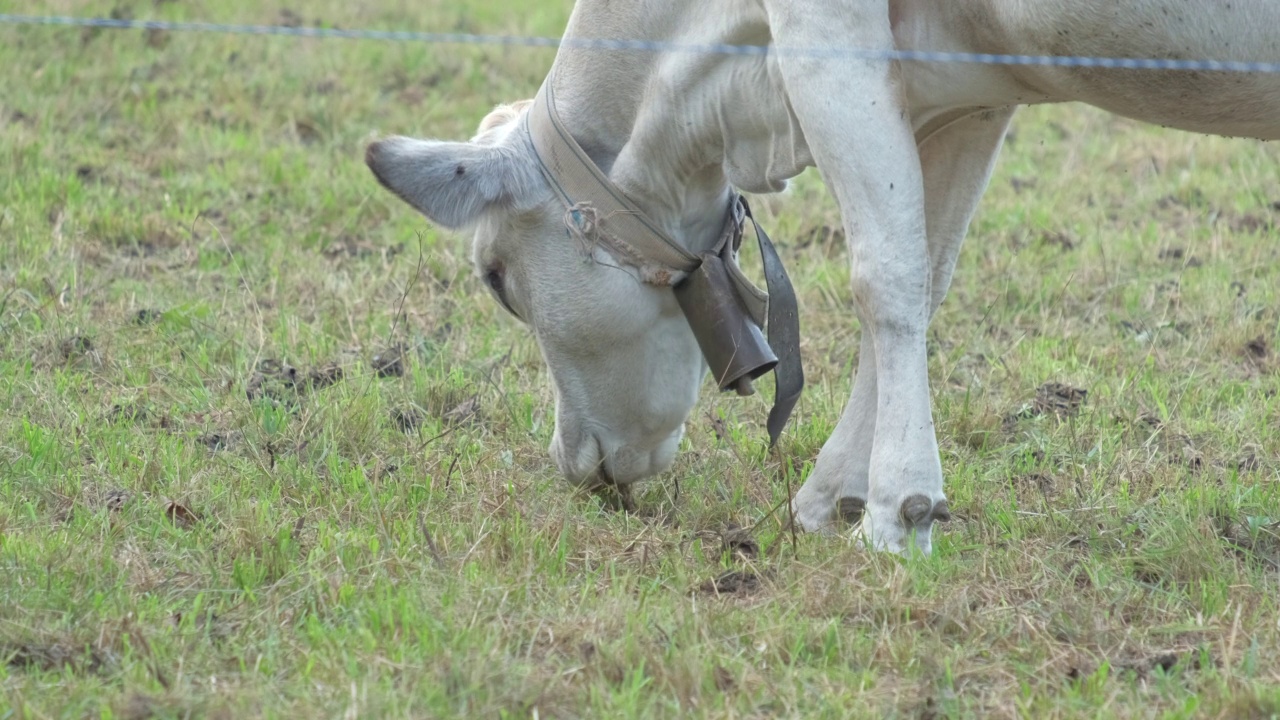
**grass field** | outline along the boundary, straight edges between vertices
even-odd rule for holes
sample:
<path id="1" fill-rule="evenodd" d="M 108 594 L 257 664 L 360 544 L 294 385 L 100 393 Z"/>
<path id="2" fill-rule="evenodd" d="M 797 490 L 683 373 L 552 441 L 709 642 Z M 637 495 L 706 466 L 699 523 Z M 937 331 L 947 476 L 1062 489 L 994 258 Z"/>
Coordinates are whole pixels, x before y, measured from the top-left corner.
<path id="1" fill-rule="evenodd" d="M 1074 106 L 1023 110 L 963 252 L 953 291 L 930 332 L 935 409 L 954 520 L 937 535 L 931 559 L 875 556 L 844 538 L 789 535 L 778 507 L 804 478 L 846 399 L 858 347 L 837 210 L 813 174 L 762 212 L 800 291 L 809 389 L 776 456 L 763 449 L 768 394 L 745 400 L 705 390 L 675 469 L 644 487 L 636 516 L 569 493 L 545 453 L 553 423 L 551 390 L 533 339 L 486 296 L 469 267 L 465 239 L 438 233 L 376 184 L 362 163 L 363 144 L 374 132 L 464 138 L 492 104 L 532 94 L 553 57 L 548 50 L 0 26 L 0 405 L 0 621 L 0 717 L 562 717 L 873 718 L 1278 717 L 1280 701 L 1280 146 L 1165 132 Z M 382 2 L 0 2 L 0 12 L 559 35 L 571 3 Z"/>

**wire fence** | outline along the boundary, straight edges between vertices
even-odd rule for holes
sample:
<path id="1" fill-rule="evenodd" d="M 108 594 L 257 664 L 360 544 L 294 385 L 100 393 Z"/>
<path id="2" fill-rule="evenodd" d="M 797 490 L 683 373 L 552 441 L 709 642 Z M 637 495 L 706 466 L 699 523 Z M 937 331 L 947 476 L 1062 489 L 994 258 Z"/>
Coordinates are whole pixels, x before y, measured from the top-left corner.
<path id="1" fill-rule="evenodd" d="M 566 38 L 534 36 L 328 28 L 311 26 L 234 24 L 86 17 L 0 14 L 0 25 L 48 26 L 274 36 L 305 38 L 388 41 L 442 44 L 546 48 L 572 48 L 606 51 L 713 54 L 747 56 L 775 55 L 830 59 L 968 64 L 1213 72 L 1224 73 L 1280 74 L 1280 62 L 1260 62 L 1233 60 L 1021 55 L 911 50 L 876 50 L 845 47 L 796 47 L 761 45 L 683 43 L 615 38 Z"/>

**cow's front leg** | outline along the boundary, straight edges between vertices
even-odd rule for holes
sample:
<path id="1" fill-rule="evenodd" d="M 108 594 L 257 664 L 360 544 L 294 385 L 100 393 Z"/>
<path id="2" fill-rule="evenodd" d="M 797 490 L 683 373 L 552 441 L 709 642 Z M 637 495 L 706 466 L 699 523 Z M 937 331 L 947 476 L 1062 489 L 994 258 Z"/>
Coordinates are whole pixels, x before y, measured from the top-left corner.
<path id="1" fill-rule="evenodd" d="M 840 206 L 849 242 L 853 299 L 863 328 L 875 350 L 875 430 L 871 445 L 864 529 L 873 547 L 901 552 L 913 543 L 927 553 L 934 519 L 946 510 L 930 404 L 925 341 L 931 301 L 931 271 L 925 227 L 924 188 L 921 167 L 897 68 L 888 62 L 822 58 L 817 54 L 780 50 L 777 61 L 785 89 L 815 161 Z M 780 48 L 842 47 L 893 48 L 885 3 L 859 0 L 824 13 L 822 9 L 780 0 L 767 6 L 775 43 Z"/>
<path id="2" fill-rule="evenodd" d="M 925 212 L 931 273 L 930 317 L 937 311 L 949 286 L 959 250 L 975 208 L 985 188 L 1014 108 L 976 110 L 918 140 L 925 195 Z M 797 495 L 795 505 L 796 518 L 802 528 L 811 531 L 828 529 L 838 522 L 855 523 L 862 518 L 868 495 L 868 480 L 876 421 L 877 392 L 875 347 L 869 332 L 863 334 L 854 388 L 837 427 L 823 447 L 813 472 Z"/>
<path id="3" fill-rule="evenodd" d="M 799 527 L 809 532 L 824 532 L 844 525 L 857 524 L 863 517 L 866 503 L 871 455 L 876 426 L 877 402 L 876 355 L 871 333 L 863 332 L 852 392 L 838 424 L 820 451 L 815 467 L 795 497 L 794 514 Z"/>

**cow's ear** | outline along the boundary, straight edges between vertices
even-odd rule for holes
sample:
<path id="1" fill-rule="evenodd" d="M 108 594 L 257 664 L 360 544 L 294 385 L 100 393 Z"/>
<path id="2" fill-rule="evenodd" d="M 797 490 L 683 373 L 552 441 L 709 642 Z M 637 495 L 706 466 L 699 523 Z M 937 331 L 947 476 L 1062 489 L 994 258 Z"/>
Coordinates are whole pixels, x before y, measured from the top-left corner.
<path id="1" fill-rule="evenodd" d="M 507 104 L 498 105 L 480 122 L 474 142 L 478 142 L 489 136 L 491 130 L 500 128 L 518 119 L 521 113 L 533 103 L 532 98 Z"/>
<path id="2" fill-rule="evenodd" d="M 366 162 L 380 183 L 434 222 L 451 230 L 473 224 L 490 210 L 527 208 L 539 201 L 547 190 L 527 144 L 517 141 L 494 145 L 485 145 L 469 142 L 449 142 L 392 137 L 370 144 L 366 151 Z"/>

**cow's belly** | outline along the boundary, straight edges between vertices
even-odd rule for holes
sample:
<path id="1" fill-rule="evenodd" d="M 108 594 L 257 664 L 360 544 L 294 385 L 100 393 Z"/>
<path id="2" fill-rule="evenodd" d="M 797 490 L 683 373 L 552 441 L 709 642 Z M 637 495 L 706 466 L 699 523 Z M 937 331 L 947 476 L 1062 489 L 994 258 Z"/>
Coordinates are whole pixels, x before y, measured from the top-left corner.
<path id="1" fill-rule="evenodd" d="M 1280 0 L 978 0 L 992 21 L 980 42 L 984 51 L 1052 55 L 1229 60 L 1280 63 Z M 1020 82 L 1054 100 L 1076 100 L 1143 121 L 1204 133 L 1280 140 L 1280 74 L 1033 67 L 1011 69 Z"/>

